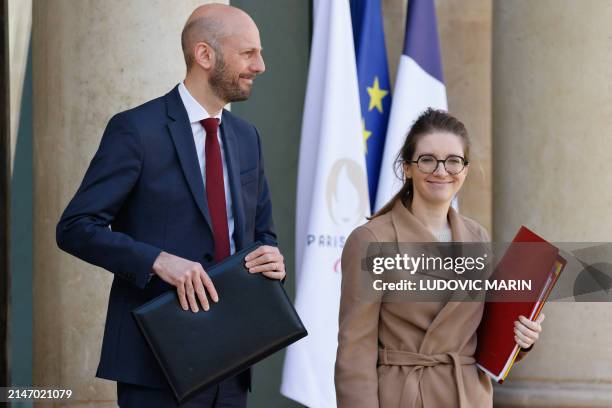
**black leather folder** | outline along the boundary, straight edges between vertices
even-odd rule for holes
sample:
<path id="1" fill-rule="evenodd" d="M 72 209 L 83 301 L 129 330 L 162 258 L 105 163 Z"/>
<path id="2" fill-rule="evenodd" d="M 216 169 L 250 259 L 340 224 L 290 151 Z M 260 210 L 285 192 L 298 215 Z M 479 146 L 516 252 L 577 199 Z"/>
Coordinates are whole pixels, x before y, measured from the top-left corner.
<path id="1" fill-rule="evenodd" d="M 182 310 L 175 290 L 167 292 L 134 310 L 133 315 L 159 363 L 178 401 L 183 402 L 207 387 L 238 374 L 271 354 L 306 336 L 307 332 L 285 291 L 280 281 L 267 278 L 261 274 L 250 274 L 245 266 L 244 257 L 261 244 L 256 243 L 207 270 L 219 295 L 219 303 L 210 302 L 210 310 L 195 312 Z"/>

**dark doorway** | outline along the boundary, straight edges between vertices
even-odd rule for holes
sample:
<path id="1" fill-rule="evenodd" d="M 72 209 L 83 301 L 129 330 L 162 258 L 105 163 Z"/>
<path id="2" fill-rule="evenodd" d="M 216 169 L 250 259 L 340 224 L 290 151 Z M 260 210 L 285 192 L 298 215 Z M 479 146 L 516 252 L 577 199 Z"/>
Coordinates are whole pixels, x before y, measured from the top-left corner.
<path id="1" fill-rule="evenodd" d="M 7 0 L 0 0 L 0 123 L 0 386 L 10 386 L 8 362 L 8 331 L 9 323 L 8 319 L 10 274 L 9 269 L 9 202 L 10 168 L 9 106 L 9 80 L 8 19 Z"/>

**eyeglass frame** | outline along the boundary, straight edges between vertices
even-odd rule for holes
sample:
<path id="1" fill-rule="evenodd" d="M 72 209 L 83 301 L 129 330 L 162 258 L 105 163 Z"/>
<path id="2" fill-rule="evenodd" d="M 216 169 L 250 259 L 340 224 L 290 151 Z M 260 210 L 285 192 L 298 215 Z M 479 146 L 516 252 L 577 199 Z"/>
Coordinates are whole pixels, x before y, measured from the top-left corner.
<path id="1" fill-rule="evenodd" d="M 439 164 L 442 163 L 445 170 L 448 174 L 453 175 L 457 175 L 463 172 L 465 168 L 470 162 L 463 157 L 458 155 L 449 155 L 443 160 L 438 159 L 438 158 L 431 154 L 422 154 L 417 157 L 417 159 L 408 162 L 412 163 L 416 163 L 418 170 L 425 174 L 432 174 L 436 172 L 439 167 Z M 418 166 L 418 162 L 421 158 L 426 156 L 432 157 L 436 161 L 436 165 L 432 172 L 428 173 L 424 171 Z M 463 167 L 459 172 L 455 173 L 451 173 L 447 170 L 446 165 L 446 161 L 452 157 L 461 159 L 463 163 Z"/>

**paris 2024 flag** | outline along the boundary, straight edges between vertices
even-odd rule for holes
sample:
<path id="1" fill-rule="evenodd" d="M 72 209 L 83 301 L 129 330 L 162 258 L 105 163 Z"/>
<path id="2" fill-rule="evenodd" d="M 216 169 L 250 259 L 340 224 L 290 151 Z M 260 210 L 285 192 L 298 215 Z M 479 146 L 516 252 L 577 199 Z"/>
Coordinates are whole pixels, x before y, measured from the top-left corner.
<path id="1" fill-rule="evenodd" d="M 447 101 L 446 90 L 443 80 L 442 67 L 435 11 L 434 0 L 409 0 L 408 5 L 403 53 L 400 58 L 394 91 L 377 192 L 375 209 L 379 209 L 385 204 L 400 190 L 402 183 L 394 172 L 394 163 L 412 124 L 423 111 L 430 107 L 437 109 L 447 110 Z"/>
<path id="2" fill-rule="evenodd" d="M 296 234 L 296 291 L 295 306 L 310 335 L 287 348 L 281 390 L 282 394 L 311 408 L 336 407 L 334 380 L 334 366 L 336 357 L 341 279 L 340 258 L 345 239 L 353 229 L 365 222 L 370 210 L 361 123 L 360 106 L 349 2 L 341 0 L 314 0 L 314 29 L 301 137 L 297 195 Z"/>

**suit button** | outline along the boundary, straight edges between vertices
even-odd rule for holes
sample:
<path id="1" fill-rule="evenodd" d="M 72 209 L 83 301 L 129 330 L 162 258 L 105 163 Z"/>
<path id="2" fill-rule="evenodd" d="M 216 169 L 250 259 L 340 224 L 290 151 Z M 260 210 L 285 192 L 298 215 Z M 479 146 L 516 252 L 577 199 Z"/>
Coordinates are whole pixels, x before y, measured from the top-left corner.
<path id="1" fill-rule="evenodd" d="M 204 260 L 207 262 L 212 262 L 214 259 L 212 255 L 207 253 L 207 254 L 204 255 Z"/>

